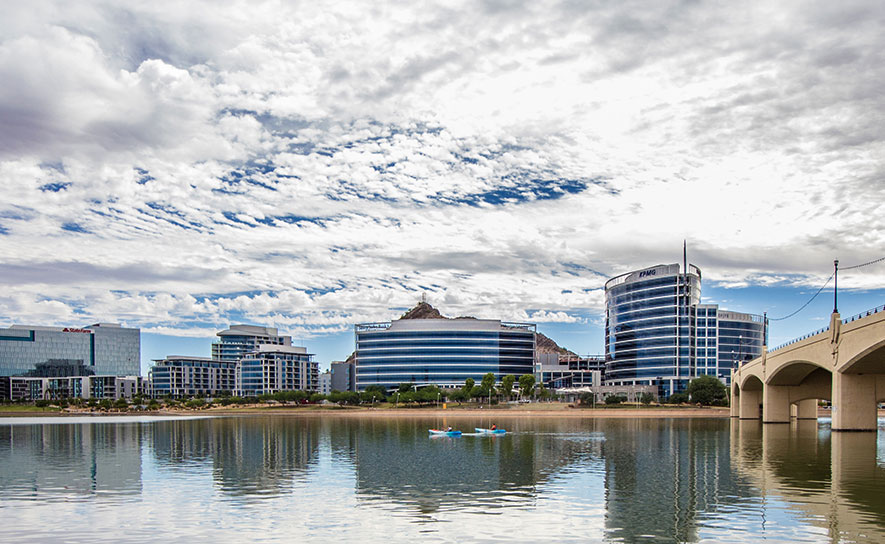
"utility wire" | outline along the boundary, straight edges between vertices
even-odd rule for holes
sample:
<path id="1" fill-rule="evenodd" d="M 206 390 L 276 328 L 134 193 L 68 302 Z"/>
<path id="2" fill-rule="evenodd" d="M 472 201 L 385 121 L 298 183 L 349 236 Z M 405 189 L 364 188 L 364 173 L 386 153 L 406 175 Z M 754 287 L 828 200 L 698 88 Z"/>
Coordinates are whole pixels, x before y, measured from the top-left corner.
<path id="1" fill-rule="evenodd" d="M 797 314 L 810 304 L 823 290 L 829 283 L 833 279 L 835 271 L 826 281 L 814 295 L 804 304 L 798 309 L 792 313 L 786 316 L 777 318 L 768 318 L 769 321 L 779 321 L 787 319 Z"/>
<path id="2" fill-rule="evenodd" d="M 880 262 L 885 261 L 885 257 L 884 257 L 865 263 L 856 265 L 848 267 L 841 267 L 840 270 L 849 270 L 863 267 L 874 264 Z"/>
<path id="3" fill-rule="evenodd" d="M 776 318 L 767 318 L 771 321 L 779 321 L 787 319 L 797 314 L 805 308 L 818 296 L 834 277 L 835 271 L 811 298 L 797 310 L 787 316 Z M 885 261 L 885 256 L 872 261 L 848 267 L 841 267 L 840 270 L 845 271 L 859 268 Z"/>

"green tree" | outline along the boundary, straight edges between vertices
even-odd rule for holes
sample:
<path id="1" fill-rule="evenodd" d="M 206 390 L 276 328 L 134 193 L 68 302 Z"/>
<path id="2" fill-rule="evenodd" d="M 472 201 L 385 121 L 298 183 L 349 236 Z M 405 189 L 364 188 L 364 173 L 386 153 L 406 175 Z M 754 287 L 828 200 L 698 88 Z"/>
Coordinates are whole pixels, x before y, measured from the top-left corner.
<path id="1" fill-rule="evenodd" d="M 681 404 L 686 403 L 690 400 L 686 393 L 673 393 L 668 399 L 667 404 Z"/>
<path id="2" fill-rule="evenodd" d="M 535 376 L 531 374 L 525 374 L 519 377 L 519 387 L 522 395 L 526 397 L 530 396 L 534 390 L 535 384 Z"/>
<path id="3" fill-rule="evenodd" d="M 102 399 L 99 403 L 99 407 L 104 410 L 109 410 L 112 408 L 113 404 L 111 400 L 106 398 Z"/>
<path id="4" fill-rule="evenodd" d="M 626 396 L 622 395 L 607 395 L 604 401 L 606 405 L 610 405 L 621 404 L 627 400 Z"/>
<path id="5" fill-rule="evenodd" d="M 514 375 L 507 375 L 502 378 L 502 385 L 501 387 L 503 395 L 508 399 L 512 393 L 514 382 L 515 384 L 516 378 Z"/>
<path id="6" fill-rule="evenodd" d="M 483 392 L 483 396 L 486 396 L 490 394 L 494 388 L 495 380 L 495 375 L 490 372 L 483 376 L 480 386 Z"/>
<path id="7" fill-rule="evenodd" d="M 148 404 L 148 410 L 153 411 L 155 411 L 159 410 L 160 406 L 159 402 L 155 399 L 151 399 Z"/>
<path id="8" fill-rule="evenodd" d="M 377 401 L 382 402 L 387 398 L 387 391 L 385 387 L 380 385 L 369 385 L 364 391 L 364 392 L 375 395 Z"/>
<path id="9" fill-rule="evenodd" d="M 687 390 L 691 402 L 709 406 L 726 398 L 726 387 L 720 380 L 713 376 L 703 375 L 690 381 Z"/>
<path id="10" fill-rule="evenodd" d="M 410 392 L 408 391 L 413 391 L 414 385 L 413 383 L 408 382 L 404 382 L 399 385 L 398 391 L 401 393 Z"/>
<path id="11" fill-rule="evenodd" d="M 646 406 L 650 405 L 654 400 L 654 395 L 650 393 L 646 392 L 641 394 L 640 399 L 640 403 Z"/>
<path id="12" fill-rule="evenodd" d="M 114 408 L 118 409 L 119 410 L 128 410 L 129 406 L 129 405 L 128 401 L 124 398 L 120 397 L 122 398 L 116 400 L 114 403 Z"/>

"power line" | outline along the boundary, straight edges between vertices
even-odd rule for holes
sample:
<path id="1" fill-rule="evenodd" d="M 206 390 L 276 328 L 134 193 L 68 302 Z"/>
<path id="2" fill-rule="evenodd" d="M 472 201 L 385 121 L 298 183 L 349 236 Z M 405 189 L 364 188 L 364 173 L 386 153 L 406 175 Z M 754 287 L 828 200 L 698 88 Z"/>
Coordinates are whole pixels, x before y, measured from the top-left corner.
<path id="1" fill-rule="evenodd" d="M 810 304 L 823 290 L 829 283 L 833 279 L 835 271 L 826 281 L 814 295 L 804 304 L 798 309 L 792 313 L 786 316 L 777 318 L 767 318 L 771 321 L 779 321 L 787 319 L 797 314 Z"/>
<path id="2" fill-rule="evenodd" d="M 769 318 L 769 321 L 778 321 L 785 320 L 797 314 L 809 305 L 824 289 L 835 276 L 835 270 L 826 281 L 814 295 L 804 304 L 798 309 L 790 314 L 783 317 L 775 318 Z M 847 267 L 841 267 L 842 271 L 860 268 L 885 261 L 885 256 L 877 259 L 864 263 Z"/>
<path id="3" fill-rule="evenodd" d="M 869 262 L 848 267 L 842 267 L 841 270 L 849 270 L 859 268 L 878 263 L 879 262 L 885 261 L 885 257 L 882 257 Z"/>

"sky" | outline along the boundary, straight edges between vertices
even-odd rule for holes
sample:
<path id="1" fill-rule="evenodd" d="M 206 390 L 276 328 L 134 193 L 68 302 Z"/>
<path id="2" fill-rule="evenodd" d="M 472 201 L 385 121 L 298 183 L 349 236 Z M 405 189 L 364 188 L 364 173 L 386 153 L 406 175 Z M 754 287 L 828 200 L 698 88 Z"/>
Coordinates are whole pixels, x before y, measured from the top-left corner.
<path id="1" fill-rule="evenodd" d="M 168 354 L 208 355 L 213 334 L 234 322 L 274 326 L 316 355 L 322 369 L 353 351 L 353 323 L 395 319 L 424 296 L 445 314 L 532 322 L 559 343 L 579 353 L 601 353 L 605 279 L 646 266 L 681 262 L 684 239 L 690 260 L 703 271 L 703 301 L 738 310 L 784 317 L 802 306 L 831 276 L 834 258 L 847 267 L 885 257 L 885 4 L 878 2 L 552 2 L 487 1 L 424 3 L 348 2 L 58 2 L 38 0 L 4 5 L 0 38 L 0 324 L 64 325 L 115 322 L 142 328 L 142 367 Z M 839 273 L 842 316 L 885 304 L 885 262 Z M 833 297 L 832 282 L 811 305 L 792 318 L 771 323 L 770 345 L 827 325 Z"/>

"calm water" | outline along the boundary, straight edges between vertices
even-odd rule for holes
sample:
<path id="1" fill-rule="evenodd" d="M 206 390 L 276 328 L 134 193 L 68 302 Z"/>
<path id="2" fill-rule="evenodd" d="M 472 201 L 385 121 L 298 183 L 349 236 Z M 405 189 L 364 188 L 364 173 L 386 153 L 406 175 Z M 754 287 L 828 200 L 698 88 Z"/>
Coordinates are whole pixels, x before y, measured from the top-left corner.
<path id="1" fill-rule="evenodd" d="M 764 426 L 756 422 L 673 419 L 496 419 L 507 435 L 429 438 L 426 429 L 444 424 L 441 419 L 368 419 L 321 417 L 257 416 L 189 419 L 131 418 L 0 419 L 0 540 L 7 542 L 250 542 L 254 541 L 449 542 L 539 541 L 626 542 L 885 542 L 885 428 L 876 433 L 831 433 L 827 421 Z M 463 431 L 491 423 L 478 418 L 447 421 Z"/>

